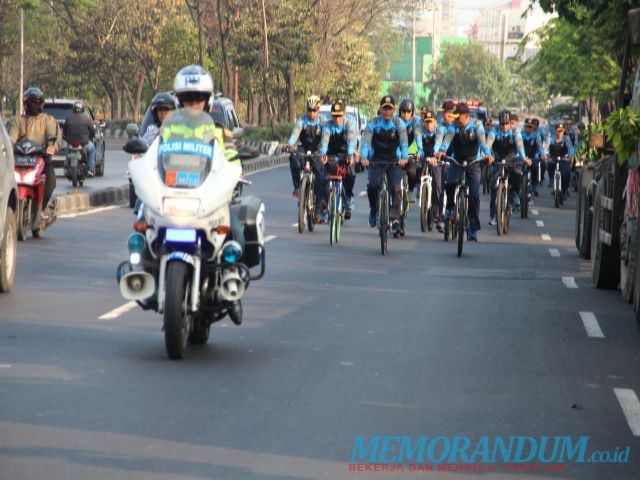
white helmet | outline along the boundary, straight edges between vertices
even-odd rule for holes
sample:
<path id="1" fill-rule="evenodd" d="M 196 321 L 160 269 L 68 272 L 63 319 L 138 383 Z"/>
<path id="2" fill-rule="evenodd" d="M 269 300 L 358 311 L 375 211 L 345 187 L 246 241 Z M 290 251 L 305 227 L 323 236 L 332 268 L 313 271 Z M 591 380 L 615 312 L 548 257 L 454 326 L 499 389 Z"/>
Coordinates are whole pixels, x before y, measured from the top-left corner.
<path id="1" fill-rule="evenodd" d="M 193 100 L 197 101 L 202 100 L 207 100 L 207 105 L 213 93 L 213 81 L 211 75 L 202 67 L 198 65 L 190 65 L 181 69 L 177 74 L 174 80 L 174 92 L 182 108 L 184 100 Z"/>

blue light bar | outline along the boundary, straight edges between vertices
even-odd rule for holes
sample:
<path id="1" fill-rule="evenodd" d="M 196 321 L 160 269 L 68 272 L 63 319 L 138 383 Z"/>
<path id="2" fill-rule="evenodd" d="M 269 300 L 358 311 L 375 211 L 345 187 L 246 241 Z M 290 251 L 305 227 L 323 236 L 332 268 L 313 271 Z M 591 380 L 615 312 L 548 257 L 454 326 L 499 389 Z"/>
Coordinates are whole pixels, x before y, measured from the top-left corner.
<path id="1" fill-rule="evenodd" d="M 168 228 L 165 235 L 166 241 L 170 242 L 185 243 L 196 243 L 196 229 L 178 229 Z"/>

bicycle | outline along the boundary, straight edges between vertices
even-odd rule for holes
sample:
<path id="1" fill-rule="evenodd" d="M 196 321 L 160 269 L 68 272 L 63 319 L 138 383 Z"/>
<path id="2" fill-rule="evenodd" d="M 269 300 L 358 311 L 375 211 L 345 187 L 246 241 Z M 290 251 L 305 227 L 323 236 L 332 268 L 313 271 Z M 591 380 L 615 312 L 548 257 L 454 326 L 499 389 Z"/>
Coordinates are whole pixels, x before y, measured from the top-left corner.
<path id="1" fill-rule="evenodd" d="M 468 203 L 469 193 L 469 187 L 466 180 L 467 172 L 473 165 L 484 161 L 484 159 L 477 159 L 470 162 L 464 160 L 461 164 L 452 157 L 445 156 L 446 161 L 445 164 L 450 163 L 458 167 L 463 169 L 461 180 L 456 186 L 454 196 L 454 208 L 453 217 L 445 221 L 445 241 L 448 241 L 450 231 L 453 240 L 457 239 L 457 256 L 461 257 L 463 251 L 464 237 L 465 233 L 469 231 Z"/>
<path id="2" fill-rule="evenodd" d="M 346 197 L 343 186 L 343 178 L 347 171 L 346 160 L 345 156 L 332 156 L 336 162 L 338 167 L 336 175 L 329 175 L 329 198 L 328 203 L 330 210 L 330 245 L 337 244 L 341 239 L 341 229 L 344 222 L 344 218 Z"/>
<path id="3" fill-rule="evenodd" d="M 528 218 L 528 211 L 530 198 L 531 186 L 531 173 L 529 167 L 525 164 L 523 164 L 523 168 L 520 194 L 521 200 L 521 208 L 520 206 L 521 219 L 525 219 Z"/>
<path id="4" fill-rule="evenodd" d="M 556 157 L 556 169 L 554 175 L 553 186 L 553 190 L 554 202 L 555 208 L 559 208 L 563 204 L 562 183 L 562 177 L 560 171 L 560 161 L 568 161 L 568 154 L 563 157 Z"/>
<path id="5" fill-rule="evenodd" d="M 307 153 L 299 156 L 304 160 L 304 165 L 301 172 L 301 177 L 299 191 L 298 231 L 302 234 L 306 223 L 309 233 L 314 230 L 316 219 L 315 175 L 314 172 L 314 161 L 317 157 L 317 154 L 312 154 L 309 150 Z"/>
<path id="6" fill-rule="evenodd" d="M 370 166 L 374 168 L 383 168 L 382 177 L 383 177 L 382 186 L 378 198 L 377 223 L 381 245 L 381 251 L 382 255 L 386 255 L 388 252 L 388 235 L 391 228 L 390 215 L 389 211 L 390 207 L 390 197 L 388 189 L 387 171 L 390 167 L 397 166 L 397 161 L 390 162 L 386 161 L 377 161 Z"/>
<path id="7" fill-rule="evenodd" d="M 497 180 L 496 193 L 496 228 L 498 236 L 508 234 L 509 230 L 510 219 L 512 211 L 512 207 L 510 199 L 509 169 L 505 158 L 498 162 L 500 166 L 500 173 Z"/>
<path id="8" fill-rule="evenodd" d="M 425 164 L 422 176 L 420 182 L 420 224 L 422 232 L 432 231 L 435 218 L 436 204 L 434 197 L 435 193 L 433 190 L 433 179 L 432 168 L 428 161 L 430 159 L 425 159 Z M 444 162 L 438 162 L 436 166 L 443 166 Z"/>
<path id="9" fill-rule="evenodd" d="M 400 216 L 399 220 L 400 224 L 400 235 L 395 235 L 394 233 L 394 238 L 405 235 L 406 217 L 410 209 L 410 203 L 408 199 L 408 195 L 409 191 L 408 186 L 408 175 L 405 168 L 403 171 L 403 175 L 401 183 L 402 193 L 402 204 L 400 210 Z M 409 159 L 410 161 L 415 159 L 415 155 L 409 155 Z"/>

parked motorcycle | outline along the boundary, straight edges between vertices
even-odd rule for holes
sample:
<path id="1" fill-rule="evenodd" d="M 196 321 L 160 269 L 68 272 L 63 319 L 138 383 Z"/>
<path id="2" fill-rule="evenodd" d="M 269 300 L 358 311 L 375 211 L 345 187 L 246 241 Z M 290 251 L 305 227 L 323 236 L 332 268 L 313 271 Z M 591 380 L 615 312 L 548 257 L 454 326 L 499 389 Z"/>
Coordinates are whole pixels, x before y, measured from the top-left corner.
<path id="1" fill-rule="evenodd" d="M 242 167 L 228 163 L 213 136 L 216 128 L 209 114 L 189 109 L 180 109 L 164 124 L 158 137 L 147 150 L 145 143 L 138 139 L 130 140 L 123 149 L 133 155 L 145 154 L 140 158 L 129 162 L 128 169 L 137 194 L 142 203 L 134 229 L 128 240 L 129 259 L 118 266 L 117 278 L 122 296 L 128 300 L 135 300 L 144 309 L 151 309 L 163 314 L 163 327 L 167 354 L 170 359 L 183 359 L 187 344 L 203 344 L 208 341 L 211 325 L 227 316 L 238 326 L 242 321 L 242 298 L 251 281 L 262 278 L 265 270 L 264 225 L 264 205 L 260 199 L 251 196 L 234 200 L 234 189 L 241 180 Z M 232 218 L 240 219 L 236 225 Z"/>
<path id="2" fill-rule="evenodd" d="M 78 140 L 72 140 L 69 144 L 67 150 L 64 168 L 65 177 L 72 182 L 73 187 L 82 186 L 85 179 L 88 173 L 88 162 L 86 150 Z"/>
<path id="3" fill-rule="evenodd" d="M 53 205 L 46 218 L 43 214 L 44 189 L 46 177 L 44 172 L 45 164 L 45 152 L 42 145 L 29 140 L 23 139 L 14 146 L 14 152 L 15 178 L 18 185 L 18 206 L 17 210 L 18 216 L 18 240 L 27 240 L 30 229 L 35 238 L 41 237 L 46 229 L 50 227 L 56 220 L 55 199 L 52 199 Z"/>

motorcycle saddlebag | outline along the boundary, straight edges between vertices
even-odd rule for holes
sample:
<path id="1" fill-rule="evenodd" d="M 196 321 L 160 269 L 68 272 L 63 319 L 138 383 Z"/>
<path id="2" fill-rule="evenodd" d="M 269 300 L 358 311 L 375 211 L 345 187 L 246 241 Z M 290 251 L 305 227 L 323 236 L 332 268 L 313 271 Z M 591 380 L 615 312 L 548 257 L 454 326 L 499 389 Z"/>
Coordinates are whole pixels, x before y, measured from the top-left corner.
<path id="1" fill-rule="evenodd" d="M 231 206 L 231 210 L 235 213 L 244 227 L 245 243 L 243 258 L 244 263 L 250 268 L 260 265 L 261 261 L 261 252 L 264 242 L 264 205 L 260 198 L 253 196 L 241 197 L 240 203 Z"/>

